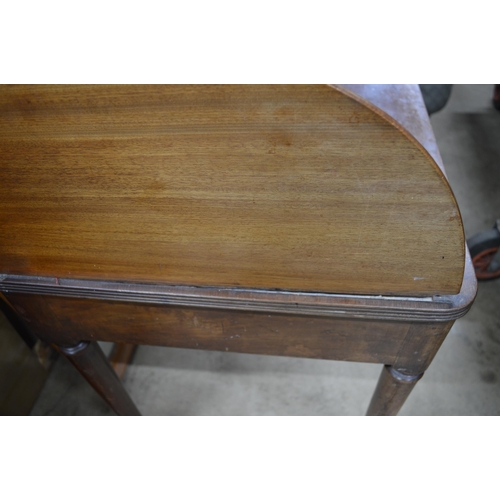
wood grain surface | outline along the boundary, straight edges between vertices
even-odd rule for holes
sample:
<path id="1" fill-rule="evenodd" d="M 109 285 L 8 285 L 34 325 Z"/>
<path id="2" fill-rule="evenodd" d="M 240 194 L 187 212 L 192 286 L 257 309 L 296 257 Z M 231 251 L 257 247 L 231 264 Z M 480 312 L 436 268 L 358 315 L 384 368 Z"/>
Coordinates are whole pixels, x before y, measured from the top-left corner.
<path id="1" fill-rule="evenodd" d="M 341 89 L 325 85 L 233 85 L 170 86 L 1 86 L 0 93 L 0 273 L 188 285 L 417 296 L 459 293 L 465 262 L 463 229 L 456 203 L 443 174 L 427 151 L 399 126 Z"/>

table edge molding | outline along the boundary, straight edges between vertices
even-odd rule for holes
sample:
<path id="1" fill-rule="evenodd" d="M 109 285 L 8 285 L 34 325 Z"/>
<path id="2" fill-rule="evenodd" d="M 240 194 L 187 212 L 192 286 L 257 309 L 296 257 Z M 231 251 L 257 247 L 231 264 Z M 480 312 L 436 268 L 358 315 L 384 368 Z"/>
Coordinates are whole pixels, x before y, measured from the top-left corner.
<path id="1" fill-rule="evenodd" d="M 438 322 L 453 321 L 465 315 L 470 308 L 475 297 L 477 287 L 475 277 L 467 276 L 471 267 L 469 259 L 460 294 L 451 296 L 411 297 L 334 294 L 286 291 L 184 286 L 108 281 L 65 278 L 27 276 L 0 274 L 0 292 L 7 294 L 16 293 L 103 300 L 123 302 L 230 310 L 239 310 L 251 312 L 331 317 L 347 319 L 366 319 L 392 321 Z"/>

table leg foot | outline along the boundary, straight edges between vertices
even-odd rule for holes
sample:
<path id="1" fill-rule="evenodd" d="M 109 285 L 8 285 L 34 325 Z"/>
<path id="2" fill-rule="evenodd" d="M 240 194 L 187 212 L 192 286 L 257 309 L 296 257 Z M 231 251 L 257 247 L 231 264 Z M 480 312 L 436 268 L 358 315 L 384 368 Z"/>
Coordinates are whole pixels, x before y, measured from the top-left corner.
<path id="1" fill-rule="evenodd" d="M 397 414 L 406 400 L 413 388 L 423 375 L 423 373 L 415 375 L 406 375 L 391 367 L 386 365 L 383 369 L 369 407 L 367 413 L 368 416 L 393 416 Z"/>
<path id="2" fill-rule="evenodd" d="M 126 391 L 117 375 L 99 346 L 96 342 L 80 342 L 79 344 L 70 347 L 66 347 L 54 345 L 54 347 L 72 363 L 97 392 L 109 405 L 118 415 L 138 416 L 140 414 L 132 400 Z"/>

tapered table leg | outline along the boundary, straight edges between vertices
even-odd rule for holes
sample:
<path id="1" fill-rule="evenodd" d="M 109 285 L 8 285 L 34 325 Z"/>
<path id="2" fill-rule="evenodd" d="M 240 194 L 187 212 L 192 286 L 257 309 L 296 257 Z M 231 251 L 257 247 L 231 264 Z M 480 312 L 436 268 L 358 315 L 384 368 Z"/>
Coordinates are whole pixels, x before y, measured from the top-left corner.
<path id="1" fill-rule="evenodd" d="M 393 416 L 397 414 L 418 381 L 423 375 L 423 373 L 416 375 L 407 375 L 403 374 L 389 366 L 384 366 L 374 394 L 367 412 L 367 416 Z"/>
<path id="2" fill-rule="evenodd" d="M 96 342 L 81 342 L 74 347 L 65 347 L 54 345 L 54 347 L 70 361 L 100 395 L 118 415 L 138 416 L 140 413 L 123 386 L 119 378 L 99 346 Z"/>

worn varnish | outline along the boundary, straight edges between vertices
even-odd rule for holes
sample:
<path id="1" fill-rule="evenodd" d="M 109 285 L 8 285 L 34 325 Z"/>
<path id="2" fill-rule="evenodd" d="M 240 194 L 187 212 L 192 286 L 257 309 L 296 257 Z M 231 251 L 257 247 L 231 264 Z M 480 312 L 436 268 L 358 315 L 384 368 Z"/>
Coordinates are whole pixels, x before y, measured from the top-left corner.
<path id="1" fill-rule="evenodd" d="M 442 172 L 424 148 L 399 125 L 358 98 L 332 86 L 313 85 L 211 86 L 2 86 L 0 94 L 0 273 L 36 276 L 70 277 L 205 286 L 221 286 L 342 293 L 407 295 L 458 294 L 462 282 L 465 258 L 463 232 L 458 208 Z"/>
<path id="2" fill-rule="evenodd" d="M 39 337 L 56 344 L 73 345 L 81 341 L 104 340 L 114 342 L 259 354 L 391 364 L 397 357 L 401 344 L 407 336 L 410 324 L 402 322 L 349 320 L 328 318 L 177 307 L 170 307 L 75 298 L 9 294 L 9 298 L 19 314 Z"/>

